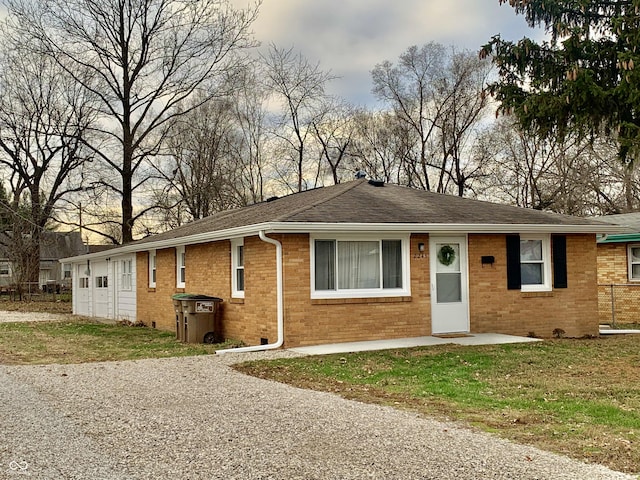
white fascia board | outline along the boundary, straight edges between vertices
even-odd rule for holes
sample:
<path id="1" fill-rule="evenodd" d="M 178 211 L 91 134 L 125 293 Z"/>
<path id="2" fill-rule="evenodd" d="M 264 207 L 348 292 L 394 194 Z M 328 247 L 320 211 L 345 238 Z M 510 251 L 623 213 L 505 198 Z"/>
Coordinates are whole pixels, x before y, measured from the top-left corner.
<path id="1" fill-rule="evenodd" d="M 122 246 L 100 252 L 62 259 L 59 259 L 60 263 L 77 263 L 89 260 L 96 260 L 129 253 L 168 248 L 185 245 L 191 245 L 254 235 L 258 235 L 259 230 L 266 230 L 270 228 L 270 223 L 251 225 L 216 231 L 175 238 L 156 241 L 149 241 L 141 244 L 135 243 Z"/>
<path id="2" fill-rule="evenodd" d="M 619 232 L 619 228 L 614 225 L 564 225 L 542 224 L 441 224 L 403 223 L 323 223 L 301 222 L 297 223 L 281 222 L 271 224 L 266 230 L 271 233 L 335 232 L 390 232 L 429 233 L 492 233 L 496 234 L 511 233 L 590 233 L 590 234 Z"/>
<path id="3" fill-rule="evenodd" d="M 261 224 L 257 224 L 175 238 L 156 241 L 149 241 L 142 244 L 131 244 L 100 252 L 73 257 L 60 259 L 60 263 L 77 263 L 89 260 L 97 260 L 128 253 L 190 245 L 255 235 L 262 230 L 266 233 L 302 233 L 325 232 L 392 232 L 415 233 L 472 233 L 493 234 L 516 233 L 578 233 L 603 234 L 620 232 L 620 226 L 604 224 L 600 225 L 563 225 L 541 224 L 435 224 L 413 223 L 326 223 L 304 222 L 266 222 Z"/>

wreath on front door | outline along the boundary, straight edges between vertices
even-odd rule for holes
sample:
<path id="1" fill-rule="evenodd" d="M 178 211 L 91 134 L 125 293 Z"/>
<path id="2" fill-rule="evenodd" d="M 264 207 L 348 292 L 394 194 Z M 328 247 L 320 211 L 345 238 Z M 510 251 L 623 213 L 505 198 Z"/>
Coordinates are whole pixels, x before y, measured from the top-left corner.
<path id="1" fill-rule="evenodd" d="M 440 263 L 446 266 L 450 265 L 454 262 L 456 254 L 454 249 L 449 245 L 443 245 L 438 252 L 437 257 Z"/>

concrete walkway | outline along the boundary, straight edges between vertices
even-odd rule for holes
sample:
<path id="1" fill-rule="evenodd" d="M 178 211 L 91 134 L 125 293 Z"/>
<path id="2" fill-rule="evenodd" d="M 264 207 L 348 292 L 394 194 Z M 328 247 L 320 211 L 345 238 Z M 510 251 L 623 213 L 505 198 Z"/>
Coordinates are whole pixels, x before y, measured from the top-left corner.
<path id="1" fill-rule="evenodd" d="M 448 344 L 471 345 L 484 345 L 514 343 L 537 342 L 541 339 L 492 333 L 483 333 L 479 334 L 468 334 L 460 336 L 450 337 L 446 337 L 428 336 L 386 340 L 340 343 L 292 348 L 288 350 L 305 355 L 319 355 L 368 351 L 438 345 Z"/>
<path id="2" fill-rule="evenodd" d="M 600 325 L 599 332 L 600 335 L 609 335 L 632 334 L 640 334 L 640 330 L 634 329 L 615 329 L 608 325 Z"/>

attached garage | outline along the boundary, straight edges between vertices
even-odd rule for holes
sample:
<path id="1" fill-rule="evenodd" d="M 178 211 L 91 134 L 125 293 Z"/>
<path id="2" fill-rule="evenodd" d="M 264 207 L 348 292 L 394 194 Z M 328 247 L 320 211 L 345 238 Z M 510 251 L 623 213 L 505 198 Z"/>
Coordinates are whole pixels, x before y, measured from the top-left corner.
<path id="1" fill-rule="evenodd" d="M 93 254 L 91 259 L 86 259 L 87 256 L 77 257 L 73 259 L 63 259 L 64 262 L 73 262 L 73 314 L 120 320 L 136 321 L 136 284 L 135 263 L 133 255 L 108 256 L 106 251 L 102 258 Z"/>

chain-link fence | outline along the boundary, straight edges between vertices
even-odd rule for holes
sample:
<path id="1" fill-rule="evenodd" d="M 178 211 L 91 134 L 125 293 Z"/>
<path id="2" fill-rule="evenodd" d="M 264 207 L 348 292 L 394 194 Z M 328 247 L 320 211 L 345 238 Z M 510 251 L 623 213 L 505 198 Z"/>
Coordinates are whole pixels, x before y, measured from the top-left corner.
<path id="1" fill-rule="evenodd" d="M 608 324 L 615 325 L 621 323 L 640 323 L 640 284 L 598 284 L 598 295 L 599 317 L 601 324 Z"/>

